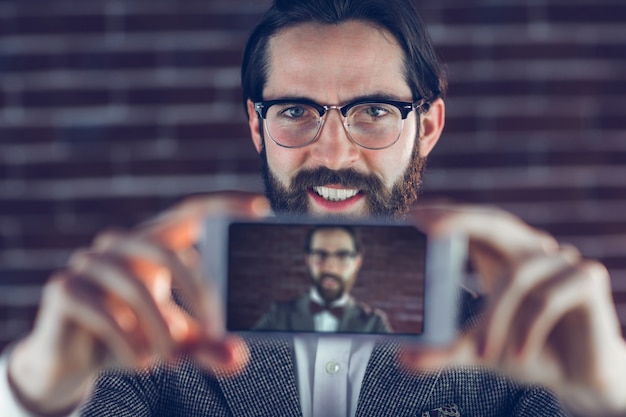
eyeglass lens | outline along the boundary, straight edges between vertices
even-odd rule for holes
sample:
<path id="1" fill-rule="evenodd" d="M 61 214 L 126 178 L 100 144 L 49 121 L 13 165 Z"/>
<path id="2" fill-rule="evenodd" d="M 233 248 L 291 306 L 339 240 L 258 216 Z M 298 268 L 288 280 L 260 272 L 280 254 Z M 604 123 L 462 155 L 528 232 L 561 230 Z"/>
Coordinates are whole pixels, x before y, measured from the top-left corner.
<path id="1" fill-rule="evenodd" d="M 323 250 L 312 250 L 309 255 L 313 261 L 318 264 L 322 264 L 331 258 L 335 258 L 339 263 L 343 264 L 347 264 L 351 262 L 355 258 L 357 254 L 352 251 L 344 251 L 330 252 Z"/>
<path id="2" fill-rule="evenodd" d="M 363 103 L 350 108 L 345 117 L 344 123 L 353 141 L 362 146 L 371 149 L 381 149 L 389 146 L 396 142 L 400 135 L 403 123 L 402 115 L 399 109 L 392 105 L 384 103 Z M 316 108 L 303 103 L 282 103 L 273 105 L 267 110 L 266 120 L 268 132 L 273 140 L 280 145 L 288 147 L 297 147 L 304 146 L 316 139 L 322 124 L 322 118 Z M 325 113 L 324 118 L 328 114 L 330 110 Z"/>

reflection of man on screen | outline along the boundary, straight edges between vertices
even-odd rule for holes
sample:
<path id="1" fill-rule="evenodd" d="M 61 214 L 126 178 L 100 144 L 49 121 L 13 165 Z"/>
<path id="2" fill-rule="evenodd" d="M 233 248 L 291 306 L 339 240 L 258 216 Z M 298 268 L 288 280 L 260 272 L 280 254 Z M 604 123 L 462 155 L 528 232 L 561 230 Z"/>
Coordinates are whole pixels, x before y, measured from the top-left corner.
<path id="1" fill-rule="evenodd" d="M 269 310 L 256 325 L 255 329 L 283 331 L 287 330 L 304 331 L 375 333 L 390 333 L 391 329 L 384 313 L 350 297 L 350 290 L 354 287 L 363 258 L 361 245 L 353 228 L 333 225 L 331 226 L 319 226 L 311 230 L 307 237 L 305 248 L 306 253 L 305 260 L 311 281 L 311 289 L 307 294 L 288 301 L 274 303 Z"/>

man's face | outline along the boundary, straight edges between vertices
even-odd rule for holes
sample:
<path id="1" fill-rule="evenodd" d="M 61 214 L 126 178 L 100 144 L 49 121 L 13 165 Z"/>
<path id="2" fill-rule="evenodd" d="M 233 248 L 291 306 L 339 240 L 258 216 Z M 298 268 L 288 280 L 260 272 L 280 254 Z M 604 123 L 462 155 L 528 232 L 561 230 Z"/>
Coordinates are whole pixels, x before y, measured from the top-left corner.
<path id="1" fill-rule="evenodd" d="M 354 284 L 362 262 L 361 254 L 356 253 L 352 237 L 345 229 L 322 229 L 315 232 L 310 243 L 310 252 L 306 256 L 306 262 L 313 285 L 324 300 L 329 303 L 338 299 L 345 293 L 349 293 Z"/>
<path id="2" fill-rule="evenodd" d="M 352 142 L 345 131 L 339 112 L 332 110 L 327 114 L 325 123 L 316 141 L 302 148 L 292 149 L 280 147 L 271 140 L 263 140 L 262 127 L 249 101 L 250 125 L 254 142 L 263 159 L 267 193 L 275 211 L 319 215 L 341 215 L 358 216 L 371 215 L 392 216 L 405 213 L 417 197 L 425 157 L 432 145 L 424 152 L 416 141 L 419 128 L 415 112 L 410 113 L 405 122 L 399 140 L 389 148 L 378 150 L 368 150 Z M 352 21 L 336 25 L 303 24 L 284 30 L 271 38 L 268 47 L 269 64 L 268 76 L 263 95 L 264 100 L 291 98 L 305 98 L 324 105 L 343 105 L 360 97 L 383 96 L 399 101 L 412 102 L 412 95 L 404 74 L 404 53 L 391 34 L 361 22 Z"/>

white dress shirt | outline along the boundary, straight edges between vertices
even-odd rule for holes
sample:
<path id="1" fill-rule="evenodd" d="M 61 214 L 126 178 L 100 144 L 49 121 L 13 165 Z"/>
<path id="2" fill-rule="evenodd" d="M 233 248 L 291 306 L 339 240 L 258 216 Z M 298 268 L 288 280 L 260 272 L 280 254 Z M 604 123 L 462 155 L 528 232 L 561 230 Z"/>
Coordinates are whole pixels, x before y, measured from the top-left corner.
<path id="1" fill-rule="evenodd" d="M 358 398 L 367 363 L 373 348 L 373 341 L 354 339 L 348 337 L 307 335 L 294 337 L 294 345 L 299 393 L 303 417 L 334 417 L 355 416 Z M 337 332 L 341 320 L 328 311 L 323 311 L 313 316 L 315 330 L 319 332 Z M 341 298 L 331 303 L 331 307 L 343 307 L 347 305 L 350 299 L 349 295 L 344 293 Z M 315 289 L 311 287 L 310 300 L 324 306 L 324 301 Z"/>
<path id="2" fill-rule="evenodd" d="M 354 339 L 346 337 L 309 335 L 294 337 L 294 345 L 296 364 L 297 380 L 302 411 L 304 417 L 342 417 L 349 416 L 354 417 L 356 413 L 357 403 L 367 363 L 373 350 L 374 342 L 370 340 Z"/>

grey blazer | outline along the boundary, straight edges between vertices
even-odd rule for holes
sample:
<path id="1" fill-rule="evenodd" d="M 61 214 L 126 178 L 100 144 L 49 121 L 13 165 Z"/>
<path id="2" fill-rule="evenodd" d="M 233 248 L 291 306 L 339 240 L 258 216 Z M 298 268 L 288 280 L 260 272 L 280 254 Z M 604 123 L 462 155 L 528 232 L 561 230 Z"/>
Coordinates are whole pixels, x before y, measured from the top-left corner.
<path id="1" fill-rule="evenodd" d="M 250 364 L 238 376 L 214 375 L 205 373 L 186 359 L 176 366 L 161 366 L 143 373 L 107 372 L 98 379 L 94 392 L 82 410 L 82 415 L 90 416 L 133 417 L 164 416 L 172 417 L 219 416 L 237 417 L 262 416 L 301 416 L 292 345 L 287 339 L 260 340 L 249 340 L 251 356 Z M 428 373 L 411 372 L 400 367 L 397 362 L 398 345 L 392 343 L 379 343 L 375 347 L 367 365 L 356 413 L 357 417 L 406 416 L 435 417 L 446 416 L 504 417 L 509 416 L 567 416 L 554 396 L 541 387 L 522 386 L 513 381 L 477 368 L 438 370 Z M 463 313 L 468 311 L 464 302 Z"/>
<path id="2" fill-rule="evenodd" d="M 273 303 L 268 311 L 253 328 L 263 330 L 286 331 L 290 330 L 301 331 L 314 331 L 314 320 L 309 307 L 310 297 L 306 295 L 287 301 Z M 350 299 L 339 324 L 338 331 L 362 333 L 389 333 L 391 329 L 386 316 L 381 310 L 374 309 L 367 305 Z"/>

